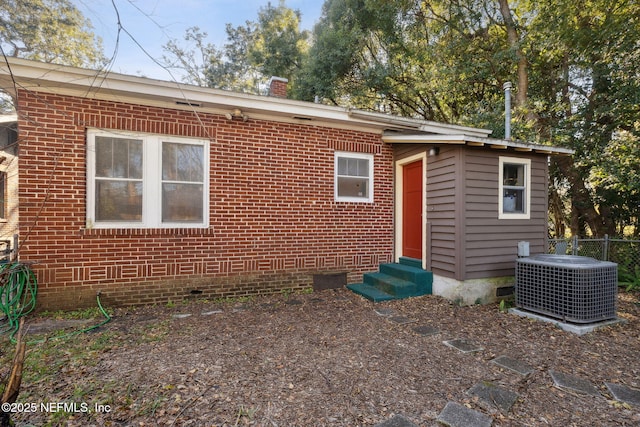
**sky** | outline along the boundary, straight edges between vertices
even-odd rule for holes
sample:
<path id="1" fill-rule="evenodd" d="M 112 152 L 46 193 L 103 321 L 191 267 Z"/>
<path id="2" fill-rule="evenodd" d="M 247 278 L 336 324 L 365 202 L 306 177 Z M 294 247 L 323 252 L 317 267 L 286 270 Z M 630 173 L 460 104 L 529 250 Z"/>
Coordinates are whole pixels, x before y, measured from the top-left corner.
<path id="1" fill-rule="evenodd" d="M 169 73 L 150 59 L 149 55 L 160 60 L 164 53 L 162 46 L 174 38 L 183 42 L 186 28 L 196 26 L 208 34 L 207 41 L 220 48 L 226 41 L 225 25 L 230 22 L 233 26 L 244 25 L 247 20 L 256 21 L 259 8 L 267 5 L 268 0 L 71 0 L 75 5 L 92 24 L 94 33 L 101 38 L 105 55 L 111 59 L 117 46 L 116 57 L 110 71 L 126 74 L 136 75 L 165 80 L 174 80 Z M 310 30 L 320 17 L 323 0 L 286 0 L 285 4 L 288 8 L 301 10 L 301 28 Z M 144 52 L 130 36 L 121 31 L 119 43 L 116 43 L 118 32 L 116 8 L 119 14 L 122 25 L 144 49 Z M 278 6 L 278 0 L 272 0 L 271 5 Z M 175 79 L 180 80 L 180 76 L 174 73 Z"/>

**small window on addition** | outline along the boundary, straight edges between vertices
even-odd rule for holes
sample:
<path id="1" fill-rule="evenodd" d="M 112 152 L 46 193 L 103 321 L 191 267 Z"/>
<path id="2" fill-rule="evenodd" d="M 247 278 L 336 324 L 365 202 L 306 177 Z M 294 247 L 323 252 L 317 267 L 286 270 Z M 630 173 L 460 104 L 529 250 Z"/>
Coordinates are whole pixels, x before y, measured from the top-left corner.
<path id="1" fill-rule="evenodd" d="M 334 172 L 335 178 L 335 201 L 358 202 L 373 202 L 373 156 L 369 154 L 340 152 L 335 152 L 335 159 Z"/>
<path id="2" fill-rule="evenodd" d="M 530 198 L 531 160 L 527 159 L 506 157 L 500 157 L 499 166 L 499 219 L 530 219 Z"/>

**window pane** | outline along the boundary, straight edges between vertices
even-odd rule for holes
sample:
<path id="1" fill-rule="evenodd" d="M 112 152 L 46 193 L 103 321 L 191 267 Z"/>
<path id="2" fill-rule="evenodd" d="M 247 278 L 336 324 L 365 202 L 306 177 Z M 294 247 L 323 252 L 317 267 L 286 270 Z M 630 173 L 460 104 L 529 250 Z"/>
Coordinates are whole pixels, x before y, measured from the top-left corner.
<path id="1" fill-rule="evenodd" d="M 368 159 L 348 158 L 343 158 L 346 162 L 346 171 L 343 173 L 339 173 L 340 175 L 357 176 L 367 177 L 369 172 L 368 167 Z"/>
<path id="2" fill-rule="evenodd" d="M 203 185 L 197 184 L 184 184 L 164 183 L 162 186 L 162 222 L 202 222 L 203 218 Z"/>
<path id="3" fill-rule="evenodd" d="M 140 140 L 96 136 L 96 176 L 114 178 L 127 178 L 138 179 L 142 178 L 142 141 Z"/>
<path id="4" fill-rule="evenodd" d="M 96 221 L 140 221 L 142 217 L 142 183 L 129 181 L 112 181 L 96 180 Z"/>
<path id="5" fill-rule="evenodd" d="M 365 159 L 357 159 L 358 163 L 358 172 L 357 176 L 368 177 L 369 173 L 369 160 Z"/>
<path id="6" fill-rule="evenodd" d="M 358 178 L 338 177 L 338 197 L 356 197 L 367 198 L 369 197 L 368 190 L 368 178 Z"/>
<path id="7" fill-rule="evenodd" d="M 203 159 L 203 154 L 204 150 L 202 145 L 193 145 L 163 142 L 162 165 L 162 179 L 172 181 L 202 182 L 204 174 Z"/>
<path id="8" fill-rule="evenodd" d="M 524 205 L 524 199 L 525 191 L 522 189 L 505 189 L 504 192 L 503 207 L 503 211 L 507 213 L 525 213 Z"/>
<path id="9" fill-rule="evenodd" d="M 504 164 L 503 175 L 503 185 L 512 186 L 524 186 L 524 170 L 525 166 L 521 164 Z"/>
<path id="10" fill-rule="evenodd" d="M 347 158 L 347 174 L 345 175 L 354 176 L 358 176 L 358 159 Z"/>
<path id="11" fill-rule="evenodd" d="M 343 157 L 339 157 L 338 160 L 338 175 L 347 175 L 347 164 L 348 158 Z"/>
<path id="12" fill-rule="evenodd" d="M 352 176 L 369 177 L 369 160 L 360 158 L 340 157 L 338 159 L 338 175 L 343 176 Z"/>

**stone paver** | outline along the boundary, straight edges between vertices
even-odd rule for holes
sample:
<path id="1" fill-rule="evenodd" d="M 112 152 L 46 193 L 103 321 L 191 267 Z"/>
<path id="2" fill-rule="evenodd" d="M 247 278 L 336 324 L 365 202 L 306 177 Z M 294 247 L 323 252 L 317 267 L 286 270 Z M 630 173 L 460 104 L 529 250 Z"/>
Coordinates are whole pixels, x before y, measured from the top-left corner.
<path id="1" fill-rule="evenodd" d="M 92 319 L 46 319 L 48 320 L 37 322 L 25 322 L 25 328 L 26 334 L 36 334 L 47 333 L 68 328 L 72 328 L 77 329 L 86 327 L 92 324 L 96 320 Z M 5 315 L 4 320 L 0 319 L 1 322 L 7 319 Z"/>
<path id="2" fill-rule="evenodd" d="M 456 339 L 452 340 L 442 341 L 446 345 L 455 348 L 464 353 L 468 353 L 473 352 L 482 351 L 484 348 L 477 344 L 471 341 L 464 339 Z"/>
<path id="3" fill-rule="evenodd" d="M 272 302 L 270 303 L 264 303 L 260 305 L 260 309 L 261 308 L 265 310 L 270 310 L 275 309 L 277 308 L 277 304 Z"/>
<path id="4" fill-rule="evenodd" d="M 534 368 L 523 362 L 513 358 L 506 356 L 500 356 L 492 360 L 492 363 L 515 372 L 524 376 L 528 375 L 534 372 L 535 370 Z"/>
<path id="5" fill-rule="evenodd" d="M 585 379 L 575 376 L 555 371 L 549 371 L 554 383 L 557 387 L 564 388 L 583 394 L 586 394 L 594 396 L 601 396 L 601 395 L 591 382 Z"/>
<path id="6" fill-rule="evenodd" d="M 223 310 L 213 310 L 211 311 L 206 311 L 201 313 L 201 316 L 209 316 L 217 314 L 219 314 L 223 313 Z"/>
<path id="7" fill-rule="evenodd" d="M 251 307 L 245 304 L 240 304 L 242 305 L 236 305 L 232 310 L 233 313 L 240 313 L 251 309 Z"/>
<path id="8" fill-rule="evenodd" d="M 407 419 L 407 418 L 401 415 L 396 415 L 391 418 L 381 423 L 375 425 L 374 427 L 416 427 L 418 426 Z"/>
<path id="9" fill-rule="evenodd" d="M 377 308 L 373 311 L 377 314 L 384 317 L 389 317 L 397 315 L 401 315 L 397 311 L 390 308 Z"/>
<path id="10" fill-rule="evenodd" d="M 448 402 L 443 410 L 438 416 L 437 421 L 447 426 L 454 427 L 490 427 L 492 423 L 492 419 L 480 412 L 476 411 L 454 402 Z"/>
<path id="11" fill-rule="evenodd" d="M 181 319 L 187 318 L 193 315 L 190 313 L 184 313 L 182 314 L 176 314 L 172 315 L 173 318 L 180 319 Z"/>
<path id="12" fill-rule="evenodd" d="M 420 335 L 424 336 L 428 336 L 438 334 L 440 331 L 436 328 L 431 326 L 425 325 L 419 325 L 421 326 L 416 326 L 412 328 L 413 331 Z"/>
<path id="13" fill-rule="evenodd" d="M 466 392 L 470 395 L 479 398 L 479 403 L 488 410 L 497 409 L 504 413 L 508 412 L 519 397 L 517 393 L 511 391 L 505 388 L 494 384 L 490 382 L 483 382 L 475 385 Z"/>
<path id="14" fill-rule="evenodd" d="M 628 387 L 620 384 L 610 383 L 604 383 L 616 400 L 633 405 L 640 406 L 640 390 Z"/>
<path id="15" fill-rule="evenodd" d="M 402 325 L 410 323 L 414 323 L 417 321 L 416 320 L 408 318 L 408 317 L 401 315 L 394 315 L 396 316 L 391 316 L 387 319 L 395 323 Z"/>
<path id="16" fill-rule="evenodd" d="M 521 397 L 515 392 L 487 381 L 476 384 L 468 390 L 467 394 L 475 398 L 475 402 L 484 410 L 495 413 L 496 409 L 505 415 Z M 437 418 L 438 423 L 451 427 L 490 427 L 493 422 L 493 418 L 481 412 L 455 402 L 449 401 Z M 603 397 L 597 388 L 587 379 L 551 370 L 550 374 L 556 387 L 575 392 L 587 396 Z M 640 390 L 613 383 L 604 383 L 616 400 L 640 407 Z M 536 369 L 523 361 L 506 355 L 502 355 L 490 361 L 500 367 L 524 376 L 534 373 Z M 470 353 L 485 350 L 482 346 L 475 342 L 464 338 L 450 339 L 441 342 L 464 353 Z M 376 308 L 374 312 L 390 321 L 402 325 L 416 321 L 395 310 L 388 308 Z M 403 415 L 395 415 L 394 417 L 375 425 L 375 427 L 417 427 Z M 429 325 L 417 325 L 410 328 L 417 334 L 423 336 L 429 336 L 441 333 L 436 327 Z"/>

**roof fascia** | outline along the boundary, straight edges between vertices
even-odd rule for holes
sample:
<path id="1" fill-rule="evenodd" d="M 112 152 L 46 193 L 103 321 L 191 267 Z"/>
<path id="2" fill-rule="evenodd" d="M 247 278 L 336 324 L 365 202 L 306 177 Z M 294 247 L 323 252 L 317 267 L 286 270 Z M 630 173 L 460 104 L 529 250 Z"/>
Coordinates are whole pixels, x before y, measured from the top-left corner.
<path id="1" fill-rule="evenodd" d="M 462 126 L 436 122 L 390 115 L 381 113 L 377 113 L 357 110 L 352 110 L 350 113 L 353 117 L 372 120 L 385 121 L 398 124 L 402 123 L 409 127 L 413 128 L 422 132 L 441 134 L 458 134 L 462 133 L 479 137 L 488 137 L 492 132 L 492 130 Z"/>
<path id="2" fill-rule="evenodd" d="M 491 138 L 485 138 L 464 134 L 450 135 L 416 134 L 410 135 L 383 135 L 382 140 L 387 143 L 398 144 L 410 143 L 431 144 L 482 146 L 486 146 L 495 149 L 506 149 L 510 148 L 522 152 L 534 152 L 542 154 L 561 155 L 572 155 L 574 150 L 561 147 L 507 140 Z"/>
<path id="3" fill-rule="evenodd" d="M 280 98 L 253 95 L 146 78 L 115 73 L 83 69 L 14 58 L 10 58 L 10 68 L 4 63 L 0 65 L 0 86 L 15 95 L 14 84 L 26 90 L 95 99 L 115 101 L 184 110 L 222 114 L 238 109 L 251 118 L 279 118 L 287 121 L 334 125 L 339 122 L 372 131 L 381 132 L 386 128 L 382 124 L 350 119 L 347 109 Z"/>
<path id="4" fill-rule="evenodd" d="M 7 58 L 0 66 L 0 87 L 15 95 L 15 84 L 24 89 L 50 93 L 176 109 L 217 114 L 224 114 L 239 109 L 251 119 L 262 119 L 311 125 L 334 127 L 380 133 L 387 130 L 431 132 L 441 134 L 463 133 L 478 136 L 488 136 L 491 131 L 395 116 L 382 113 L 360 111 L 347 108 L 274 97 L 253 95 L 122 74 L 110 72 L 92 70 L 15 58 Z"/>

